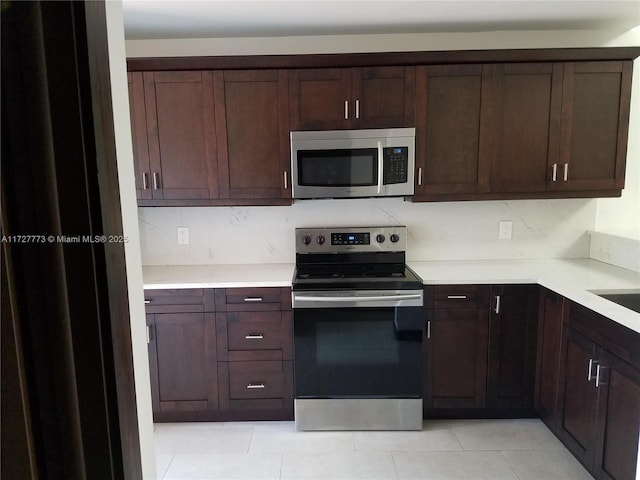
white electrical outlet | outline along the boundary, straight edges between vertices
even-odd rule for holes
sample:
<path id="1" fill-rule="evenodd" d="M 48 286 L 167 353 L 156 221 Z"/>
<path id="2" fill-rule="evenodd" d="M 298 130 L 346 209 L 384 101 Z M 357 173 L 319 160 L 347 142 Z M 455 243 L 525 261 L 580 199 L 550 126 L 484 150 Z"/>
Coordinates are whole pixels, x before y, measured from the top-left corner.
<path id="1" fill-rule="evenodd" d="M 189 243 L 189 231 L 188 227 L 178 227 L 177 229 L 177 233 L 178 245 L 188 245 Z"/>
<path id="2" fill-rule="evenodd" d="M 501 240 L 510 240 L 512 237 L 512 221 L 500 221 L 499 224 L 499 237 L 497 237 Z"/>

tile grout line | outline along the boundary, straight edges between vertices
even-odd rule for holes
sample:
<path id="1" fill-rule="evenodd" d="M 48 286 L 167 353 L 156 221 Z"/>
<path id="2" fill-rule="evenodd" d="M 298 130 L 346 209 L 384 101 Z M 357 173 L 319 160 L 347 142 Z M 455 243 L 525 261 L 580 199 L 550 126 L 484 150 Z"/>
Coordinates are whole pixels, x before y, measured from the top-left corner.
<path id="1" fill-rule="evenodd" d="M 169 463 L 162 474 L 162 475 L 161 479 L 165 479 L 166 475 L 168 472 L 170 467 L 174 460 L 176 455 L 172 453 L 172 457 Z"/>

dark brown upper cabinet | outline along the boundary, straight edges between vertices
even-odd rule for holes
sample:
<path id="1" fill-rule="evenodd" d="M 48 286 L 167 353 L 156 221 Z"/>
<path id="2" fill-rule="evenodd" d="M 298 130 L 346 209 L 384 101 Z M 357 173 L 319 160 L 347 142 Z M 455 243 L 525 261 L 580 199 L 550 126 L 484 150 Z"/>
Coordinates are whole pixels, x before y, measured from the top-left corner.
<path id="1" fill-rule="evenodd" d="M 151 189 L 153 200 L 203 200 L 219 198 L 213 80 L 212 72 L 200 71 L 185 71 L 183 72 L 144 72 L 144 96 L 146 107 L 146 113 L 150 171 L 147 186 Z"/>
<path id="2" fill-rule="evenodd" d="M 492 66 L 491 92 L 488 100 L 491 110 L 489 124 L 483 133 L 490 135 L 490 161 L 482 167 L 489 168 L 488 185 L 483 185 L 480 190 L 495 193 L 513 193 L 542 192 L 546 191 L 551 165 L 557 162 L 559 139 L 560 132 L 559 128 L 561 97 L 562 64 L 544 63 L 532 63 L 530 64 L 500 64 Z"/>
<path id="3" fill-rule="evenodd" d="M 216 95 L 216 110 L 219 114 L 216 120 L 219 143 L 218 153 L 220 198 L 234 201 L 259 200 L 289 203 L 291 198 L 289 176 L 289 117 L 287 72 L 283 70 L 248 70 L 246 71 L 226 71 L 216 77 L 214 88 Z"/>
<path id="4" fill-rule="evenodd" d="M 149 157 L 147 135 L 143 76 L 143 72 L 128 72 L 129 103 L 134 164 L 135 182 L 137 199 L 153 199 L 150 180 L 151 170 L 149 162 Z"/>
<path id="5" fill-rule="evenodd" d="M 488 125 L 488 104 L 481 99 L 486 96 L 490 78 L 490 66 L 476 65 L 444 65 L 442 66 L 421 66 L 416 68 L 416 195 L 438 194 L 466 194 L 478 192 L 481 181 L 479 177 L 480 172 L 481 158 L 488 158 L 490 144 L 484 130 Z"/>
<path id="6" fill-rule="evenodd" d="M 609 61 L 607 62 L 569 62 L 564 64 L 564 71 L 562 101 L 562 120 L 560 138 L 560 155 L 556 169 L 557 180 L 551 185 L 554 190 L 621 190 L 624 185 L 631 89 L 632 61 Z"/>
<path id="7" fill-rule="evenodd" d="M 244 70 L 240 71 L 202 71 L 132 72 L 129 78 L 130 103 L 138 200 L 140 206 L 248 205 L 287 204 L 291 202 L 289 175 L 289 121 L 287 72 L 282 70 Z"/>
<path id="8" fill-rule="evenodd" d="M 412 127 L 415 121 L 415 67 L 393 66 L 381 67 L 300 69 L 290 71 L 290 88 L 291 130 L 329 130 L 342 129 Z"/>
<path id="9" fill-rule="evenodd" d="M 543 62 L 417 67 L 416 120 L 416 200 L 464 200 L 619 196 L 624 180 L 631 87 L 632 61 L 606 61 L 602 62 Z"/>

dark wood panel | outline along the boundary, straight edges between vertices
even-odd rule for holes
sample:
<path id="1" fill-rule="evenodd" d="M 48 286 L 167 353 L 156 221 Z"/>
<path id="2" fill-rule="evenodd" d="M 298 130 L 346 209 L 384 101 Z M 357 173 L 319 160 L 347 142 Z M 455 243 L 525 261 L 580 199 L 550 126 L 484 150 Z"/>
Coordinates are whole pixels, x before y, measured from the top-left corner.
<path id="1" fill-rule="evenodd" d="M 488 407 L 533 409 L 533 395 L 535 387 L 535 368 L 538 308 L 539 304 L 539 289 L 537 285 L 504 285 L 491 287 L 491 298 L 489 348 L 489 367 L 487 385 L 487 403 Z"/>
<path id="2" fill-rule="evenodd" d="M 603 479 L 610 480 L 636 480 L 636 469 L 638 453 L 638 433 L 640 429 L 640 371 L 605 351 L 598 357 L 603 367 L 603 379 L 599 382 L 601 411 L 599 415 L 599 443 L 596 452 L 596 463 L 595 468 L 596 474 L 600 473 Z M 606 391 L 606 396 L 602 393 Z"/>
<path id="3" fill-rule="evenodd" d="M 417 194 L 460 193 L 470 193 L 478 191 L 478 165 L 481 152 L 480 146 L 482 118 L 483 106 L 486 102 L 481 101 L 484 83 L 486 89 L 486 79 L 481 65 L 468 65 L 464 66 L 443 66 L 417 67 L 416 93 L 416 132 Z"/>
<path id="4" fill-rule="evenodd" d="M 425 401 L 425 408 L 473 408 L 484 407 L 486 394 L 488 317 L 486 309 L 435 309 L 429 330 L 431 335 L 427 340 L 427 371 Z"/>
<path id="5" fill-rule="evenodd" d="M 261 362 L 229 362 L 229 391 L 230 399 L 251 399 L 284 398 L 284 374 L 282 362 L 272 361 L 263 361 Z"/>
<path id="6" fill-rule="evenodd" d="M 218 120 L 219 134 L 227 137 L 220 142 L 219 157 L 223 173 L 221 177 L 221 197 L 226 198 L 273 198 L 277 199 L 290 197 L 289 190 L 285 188 L 285 171 L 288 175 L 289 103 L 287 92 L 288 75 L 286 71 L 268 70 L 270 71 L 241 71 L 223 72 L 223 93 L 220 93 L 217 108 L 223 120 Z"/>
<path id="7" fill-rule="evenodd" d="M 439 285 L 433 287 L 433 304 L 434 308 L 476 308 L 487 309 L 489 292 L 489 286 L 477 285 Z"/>
<path id="8" fill-rule="evenodd" d="M 154 343 L 157 380 L 157 405 L 160 411 L 167 411 L 167 409 L 190 410 L 199 405 L 204 409 L 217 409 L 217 377 L 215 365 L 215 337 L 212 313 L 205 320 L 205 313 L 182 313 L 180 314 L 155 314 L 151 334 L 152 343 Z"/>
<path id="9" fill-rule="evenodd" d="M 292 96 L 290 105 L 291 111 L 291 130 L 328 130 L 349 128 L 351 124 L 350 119 L 353 113 L 345 112 L 345 102 L 351 102 L 351 69 L 320 69 L 298 70 L 290 72 L 290 78 L 289 89 Z M 351 105 L 347 104 L 347 109 L 353 109 Z"/>
<path id="10" fill-rule="evenodd" d="M 231 312 L 226 314 L 227 322 L 228 346 L 229 350 L 282 350 L 281 328 L 282 320 L 282 314 L 278 311 L 272 312 Z"/>
<path id="11" fill-rule="evenodd" d="M 374 128 L 413 127 L 415 123 L 415 69 L 411 67 L 366 67 L 352 69 L 352 92 L 350 98 L 352 102 L 358 102 L 358 110 L 356 118 L 355 105 L 351 104 L 353 120 L 352 128 Z"/>
<path id="12" fill-rule="evenodd" d="M 560 378 L 560 402 L 561 408 L 558 429 L 558 433 L 564 444 L 581 462 L 590 471 L 593 467 L 596 435 L 595 428 L 595 422 L 597 410 L 597 391 L 593 382 L 588 380 L 588 371 L 591 360 L 595 360 L 595 344 L 573 330 L 565 327 L 564 334 Z"/>
<path id="13" fill-rule="evenodd" d="M 566 164 L 567 173 L 564 188 L 583 190 L 593 189 L 598 190 L 623 187 L 628 129 L 629 105 L 632 62 L 601 62 L 581 64 L 570 62 L 565 65 L 563 90 L 562 128 L 560 159 L 563 175 Z"/>
<path id="14" fill-rule="evenodd" d="M 136 193 L 138 199 L 152 199 L 151 180 L 151 174 L 149 158 L 146 121 L 143 76 L 142 72 L 128 72 L 129 103 L 132 139 Z"/>
<path id="15" fill-rule="evenodd" d="M 291 55 L 265 55 L 190 57 L 133 58 L 127 60 L 128 71 L 173 70 L 237 69 L 354 67 L 365 66 L 445 64 L 509 62 L 527 62 L 618 60 L 627 60 L 636 58 L 640 53 L 640 47 L 621 47 L 617 48 L 582 48 L 536 49 L 470 50 L 406 52 L 394 52 L 343 54 Z"/>
<path id="16" fill-rule="evenodd" d="M 540 298 L 540 314 L 538 328 L 537 364 L 536 379 L 535 409 L 547 426 L 552 430 L 556 429 L 559 374 L 562 341 L 563 319 L 565 308 L 565 301 L 562 296 L 548 290 L 543 289 Z"/>
<path id="17" fill-rule="evenodd" d="M 553 92 L 554 76 L 561 74 L 561 69 L 553 64 L 534 64 L 494 65 L 492 78 L 491 159 L 490 192 L 512 192 L 543 191 L 547 190 L 547 182 L 550 144 L 557 144 L 556 140 L 550 137 L 559 135 L 558 131 L 549 129 L 552 110 L 560 108 L 560 92 Z"/>
<path id="18" fill-rule="evenodd" d="M 210 199 L 218 197 L 218 179 L 212 77 L 210 72 L 145 72 L 144 77 L 151 174 L 151 181 L 154 199 Z"/>

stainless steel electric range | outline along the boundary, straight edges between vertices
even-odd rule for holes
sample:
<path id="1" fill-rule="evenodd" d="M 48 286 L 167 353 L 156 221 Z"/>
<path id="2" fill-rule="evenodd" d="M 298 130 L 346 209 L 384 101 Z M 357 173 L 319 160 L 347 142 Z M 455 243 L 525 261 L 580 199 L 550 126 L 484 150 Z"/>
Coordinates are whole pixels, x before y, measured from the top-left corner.
<path id="1" fill-rule="evenodd" d="M 296 228 L 296 270 L 294 275 L 292 299 L 294 332 L 295 398 L 295 421 L 297 430 L 420 430 L 422 425 L 422 343 L 424 323 L 422 281 L 405 263 L 407 232 L 405 227 L 360 227 L 356 228 Z"/>

